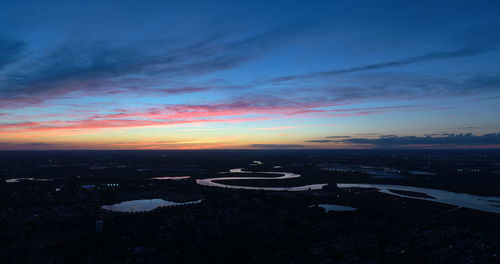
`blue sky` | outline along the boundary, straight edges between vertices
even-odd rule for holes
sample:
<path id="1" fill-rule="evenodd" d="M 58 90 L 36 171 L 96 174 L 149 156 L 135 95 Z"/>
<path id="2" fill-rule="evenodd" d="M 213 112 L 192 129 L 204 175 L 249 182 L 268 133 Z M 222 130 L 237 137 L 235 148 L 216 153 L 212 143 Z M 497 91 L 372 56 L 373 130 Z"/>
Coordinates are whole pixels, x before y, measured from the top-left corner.
<path id="1" fill-rule="evenodd" d="M 275 148 L 377 148 L 498 147 L 500 98 L 500 2 L 492 1 L 218 1 L 1 1 L 0 6 L 0 149 L 140 149 L 251 148 L 267 146 Z"/>

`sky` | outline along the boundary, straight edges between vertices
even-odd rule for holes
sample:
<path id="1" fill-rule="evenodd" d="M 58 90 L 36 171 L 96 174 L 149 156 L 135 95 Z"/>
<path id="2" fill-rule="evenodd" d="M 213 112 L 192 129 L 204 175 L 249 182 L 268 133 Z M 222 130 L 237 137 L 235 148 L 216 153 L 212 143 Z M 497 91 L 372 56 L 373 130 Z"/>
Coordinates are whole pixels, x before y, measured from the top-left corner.
<path id="1" fill-rule="evenodd" d="M 391 148 L 500 148 L 500 1 L 471 1 L 187 1 L 14 1 L 0 1 L 0 150 L 85 149 L 212 149 Z"/>

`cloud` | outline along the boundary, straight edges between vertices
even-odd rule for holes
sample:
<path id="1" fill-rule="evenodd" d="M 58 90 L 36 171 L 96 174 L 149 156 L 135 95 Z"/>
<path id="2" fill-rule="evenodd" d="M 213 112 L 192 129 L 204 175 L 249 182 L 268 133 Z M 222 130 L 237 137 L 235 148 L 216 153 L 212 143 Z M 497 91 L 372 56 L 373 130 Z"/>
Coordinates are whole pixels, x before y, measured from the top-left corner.
<path id="1" fill-rule="evenodd" d="M 288 115 L 296 115 L 305 114 L 311 112 L 316 112 L 314 108 L 335 106 L 337 102 L 331 101 L 322 101 L 318 100 L 313 102 L 308 100 L 296 99 L 289 99 L 277 96 L 256 94 L 251 96 L 237 97 L 227 100 L 204 104 L 184 104 L 168 105 L 150 108 L 149 112 L 157 115 L 162 114 L 166 117 L 171 118 L 195 118 L 219 116 L 229 116 L 253 114 Z"/>
<path id="2" fill-rule="evenodd" d="M 131 119 L 88 119 L 72 121 L 58 121 L 36 122 L 25 122 L 0 124 L 0 133 L 12 133 L 42 131 L 53 131 L 76 130 L 76 129 L 88 131 L 89 132 L 96 129 L 121 128 L 145 127 L 160 126 L 170 126 L 182 124 L 203 123 L 226 123 L 245 122 L 265 120 L 264 118 L 241 118 L 219 119 L 213 118 L 211 119 L 157 119 L 153 120 Z"/>
<path id="3" fill-rule="evenodd" d="M 480 96 L 487 96 L 491 99 L 500 94 L 500 74 L 483 74 L 461 75 L 450 77 L 425 77 L 414 74 L 391 72 L 384 72 L 380 73 L 374 73 L 357 76 L 352 80 L 353 84 L 349 86 L 339 86 L 328 83 L 322 84 L 313 84 L 303 90 L 304 98 L 309 94 L 314 94 L 323 96 L 320 100 L 327 100 L 334 101 L 338 104 L 350 104 L 354 103 L 380 100 L 389 101 L 409 101 L 421 99 L 429 100 L 430 98 L 436 100 L 447 97 L 469 97 L 469 101 Z M 395 107 L 388 106 L 363 110 L 376 111 L 395 110 Z M 399 108 L 418 108 L 418 106 L 406 105 Z M 437 105 L 431 109 L 443 109 L 444 107 Z"/>
<path id="4" fill-rule="evenodd" d="M 351 138 L 351 136 L 329 136 L 325 138 L 340 139 Z"/>
<path id="5" fill-rule="evenodd" d="M 340 69 L 312 73 L 299 75 L 292 75 L 280 77 L 269 80 L 271 83 L 313 78 L 327 77 L 332 76 L 349 73 L 398 67 L 424 62 L 456 58 L 460 58 L 472 56 L 494 51 L 500 48 L 500 29 L 496 29 L 491 32 L 486 33 L 479 37 L 474 36 L 474 40 L 470 41 L 460 48 L 453 48 L 445 50 L 440 50 L 401 59 L 370 64 Z"/>
<path id="6" fill-rule="evenodd" d="M 55 98 L 78 92 L 83 95 L 119 93 L 125 91 L 135 91 L 139 93 L 154 92 L 158 87 L 174 82 L 178 83 L 186 78 L 233 68 L 258 56 L 286 37 L 288 37 L 297 31 L 297 27 L 284 27 L 251 36 L 220 34 L 179 40 L 175 43 L 167 43 L 160 41 L 153 44 L 118 46 L 103 42 L 84 43 L 86 42 L 68 43 L 37 57 L 28 57 L 17 63 L 18 67 L 9 71 L 1 71 L 1 65 L 10 63 L 20 46 L 4 41 L 0 43 L 0 48 L 4 47 L 0 54 L 0 90 L 0 108 L 17 107 L 41 103 L 48 99 Z M 168 94 L 198 92 L 207 89 L 200 87 L 181 86 L 162 90 Z"/>
<path id="7" fill-rule="evenodd" d="M 302 148 L 307 147 L 306 145 L 294 144 L 252 144 L 248 146 L 252 148 L 271 149 L 289 149 Z"/>
<path id="8" fill-rule="evenodd" d="M 309 140 L 304 142 L 313 143 L 328 143 L 337 142 L 337 143 L 340 141 L 336 140 L 330 140 L 323 139 L 319 140 Z"/>
<path id="9" fill-rule="evenodd" d="M 53 98 L 66 99 L 74 97 L 120 95 L 131 97 L 135 95 L 144 96 L 168 96 L 224 89 L 234 94 L 245 94 L 256 97 L 256 90 L 269 83 L 233 85 L 223 82 L 218 85 L 209 84 L 195 85 L 187 84 L 192 77 L 235 68 L 259 56 L 298 31 L 297 27 L 285 27 L 250 36 L 217 34 L 180 40 L 173 43 L 159 41 L 155 44 L 119 46 L 104 42 L 80 43 L 68 43 L 38 57 L 24 57 L 15 64 L 15 69 L 0 71 L 0 109 L 12 109 L 38 105 Z M 301 79 L 301 84 L 296 86 L 285 84 L 274 94 L 280 94 L 281 100 L 312 104 L 318 100 L 330 104 L 350 103 L 376 99 L 395 100 L 434 96 L 451 96 L 474 95 L 500 91 L 500 74 L 484 74 L 448 80 L 444 77 L 438 78 L 422 78 L 386 73 L 358 76 L 353 85 L 339 86 L 328 84 L 310 84 L 303 79 L 320 79 L 342 73 L 388 67 L 430 60 L 469 56 L 497 49 L 497 37 L 486 37 L 458 48 L 434 52 L 394 61 L 371 64 L 357 67 L 293 76 L 290 80 Z M 347 113 L 342 113 L 341 109 L 332 111 L 332 117 L 360 116 L 380 113 L 390 109 L 379 108 Z M 325 113 L 331 110 L 305 108 L 297 108 L 295 112 L 289 111 L 290 115 L 313 113 Z"/>
<path id="10" fill-rule="evenodd" d="M 0 142 L 0 150 L 40 150 L 51 149 L 57 145 L 46 143 L 35 142 L 29 143 L 16 143 Z"/>
<path id="11" fill-rule="evenodd" d="M 486 75 L 482 74 L 484 75 L 477 75 L 466 79 L 461 83 L 460 88 L 462 88 L 462 90 L 466 89 L 469 91 L 471 90 L 476 92 L 487 91 L 498 91 L 500 87 L 500 74 L 492 74 Z"/>
<path id="12" fill-rule="evenodd" d="M 51 131 L 73 129 L 94 129 L 161 126 L 168 126 L 180 124 L 207 123 L 224 123 L 263 120 L 271 118 L 265 117 L 248 116 L 252 114 L 272 113 L 275 115 L 282 114 L 286 114 L 299 108 L 316 107 L 315 105 L 291 102 L 285 102 L 276 98 L 270 97 L 263 99 L 256 97 L 248 97 L 243 99 L 239 98 L 232 100 L 208 104 L 179 104 L 161 105 L 144 109 L 135 110 L 117 109 L 115 113 L 100 114 L 92 114 L 91 111 L 87 117 L 84 113 L 80 113 L 83 119 L 64 121 L 64 117 L 68 117 L 66 112 L 56 121 L 51 121 L 37 122 L 33 121 L 23 122 L 10 122 L 0 123 L 0 133 L 6 133 L 40 131 Z M 32 120 L 37 118 L 26 118 Z"/>
<path id="13" fill-rule="evenodd" d="M 387 135 L 383 135 L 377 138 L 341 138 L 338 140 L 334 140 L 322 139 L 305 141 L 311 143 L 336 143 L 340 144 L 344 143 L 370 146 L 380 148 L 394 148 L 443 147 L 445 148 L 450 147 L 466 147 L 487 146 L 498 147 L 500 144 L 500 133 L 492 133 L 481 135 L 474 135 L 470 133 L 464 134 L 435 134 L 423 136 L 407 136 Z"/>
<path id="14" fill-rule="evenodd" d="M 8 133 L 38 131 L 52 131 L 72 129 L 94 129 L 117 128 L 161 126 L 170 126 L 179 124 L 249 122 L 293 117 L 300 118 L 307 117 L 310 113 L 327 117 L 340 116 L 350 116 L 372 114 L 408 108 L 403 106 L 335 109 L 325 110 L 314 110 L 319 108 L 336 106 L 335 102 L 318 100 L 314 101 L 306 100 L 305 101 L 288 99 L 269 95 L 267 96 L 255 96 L 239 97 L 212 103 L 202 104 L 176 104 L 160 105 L 139 109 L 116 109 L 112 112 L 100 114 L 93 114 L 94 111 L 77 113 L 71 116 L 66 113 L 59 115 L 51 115 L 27 116 L 16 118 L 10 118 L 11 122 L 0 122 L 0 133 Z M 252 128 L 259 130 L 274 130 L 316 126 L 330 126 L 328 125 L 294 125 L 296 126 L 264 127 Z M 50 121 L 34 121 L 41 118 L 50 118 Z M 21 119 L 33 121 L 17 121 Z"/>
<path id="15" fill-rule="evenodd" d="M 373 107 L 355 108 L 351 108 L 335 109 L 325 110 L 309 109 L 297 110 L 291 114 L 314 113 L 331 113 L 336 116 L 341 116 L 345 115 L 348 116 L 362 114 L 367 114 L 372 113 L 389 111 L 402 109 L 419 108 L 415 105 L 402 105 L 400 106 L 389 106 Z M 337 101 L 331 100 L 329 105 L 341 105 Z M 326 99 L 319 99 L 316 101 L 320 102 L 329 101 Z"/>
<path id="16" fill-rule="evenodd" d="M 192 93 L 206 91 L 210 89 L 210 87 L 183 87 L 179 88 L 175 88 L 165 89 L 162 91 L 168 94 L 179 94 Z"/>
<path id="17" fill-rule="evenodd" d="M 23 42 L 16 41 L 10 40 L 0 39 L 0 70 L 5 67 L 15 62 L 19 59 L 22 52 L 24 51 L 25 47 L 25 43 Z"/>

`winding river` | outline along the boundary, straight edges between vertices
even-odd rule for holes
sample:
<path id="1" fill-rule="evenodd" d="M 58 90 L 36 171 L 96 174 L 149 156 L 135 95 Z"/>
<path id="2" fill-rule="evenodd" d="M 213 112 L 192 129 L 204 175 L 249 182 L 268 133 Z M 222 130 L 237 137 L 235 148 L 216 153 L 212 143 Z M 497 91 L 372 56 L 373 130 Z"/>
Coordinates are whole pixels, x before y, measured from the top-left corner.
<path id="1" fill-rule="evenodd" d="M 276 174 L 282 176 L 272 177 L 221 177 L 202 179 L 198 179 L 195 183 L 206 186 L 226 188 L 235 189 L 256 190 L 275 191 L 296 191 L 319 190 L 321 189 L 328 184 L 325 183 L 323 184 L 315 184 L 292 187 L 259 187 L 236 185 L 231 185 L 215 182 L 216 181 L 244 180 L 279 180 L 297 178 L 302 176 L 294 173 L 284 172 L 261 172 L 245 171 L 241 168 L 235 168 L 237 169 L 232 169 L 227 172 L 221 172 L 221 174 L 241 173 L 246 174 L 252 174 L 256 173 L 263 174 Z"/>
<path id="2" fill-rule="evenodd" d="M 481 196 L 464 193 L 459 193 L 435 189 L 416 187 L 395 185 L 375 184 L 342 183 L 338 183 L 337 188 L 362 188 L 375 189 L 379 192 L 400 197 L 406 198 L 423 200 L 442 203 L 471 209 L 500 214 L 500 197 L 488 196 Z M 398 191 L 407 192 L 411 192 L 426 195 L 424 196 L 414 196 L 409 194 L 397 193 Z"/>

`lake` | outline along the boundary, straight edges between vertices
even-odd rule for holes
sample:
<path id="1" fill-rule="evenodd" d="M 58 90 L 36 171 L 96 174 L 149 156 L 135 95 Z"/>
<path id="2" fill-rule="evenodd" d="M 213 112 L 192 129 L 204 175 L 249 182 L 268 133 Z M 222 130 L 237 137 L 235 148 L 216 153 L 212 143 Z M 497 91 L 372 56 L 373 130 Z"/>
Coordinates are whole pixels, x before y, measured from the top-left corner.
<path id="1" fill-rule="evenodd" d="M 184 205 L 195 204 L 201 203 L 202 200 L 193 201 L 187 202 L 181 202 L 181 203 L 163 200 L 164 199 L 144 199 L 140 200 L 135 200 L 127 201 L 111 205 L 105 205 L 100 207 L 104 209 L 116 212 L 130 212 L 128 213 L 137 212 L 146 212 L 154 210 L 160 207 L 167 207 Z"/>

